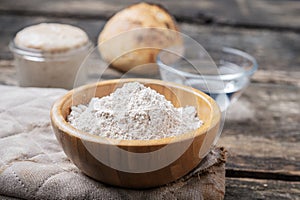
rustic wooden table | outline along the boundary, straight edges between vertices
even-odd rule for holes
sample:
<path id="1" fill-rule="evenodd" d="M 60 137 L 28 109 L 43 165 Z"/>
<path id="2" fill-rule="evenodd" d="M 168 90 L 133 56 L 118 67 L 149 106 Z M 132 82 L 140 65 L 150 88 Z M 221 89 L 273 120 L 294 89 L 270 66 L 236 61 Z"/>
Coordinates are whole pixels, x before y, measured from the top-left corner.
<path id="1" fill-rule="evenodd" d="M 226 192 L 225 199 L 300 199 L 300 43 L 300 2 L 292 0 L 281 1 L 275 0 L 262 0 L 244 1 L 240 0 L 210 1 L 185 0 L 187 1 L 155 1 L 162 3 L 174 14 L 180 25 L 181 30 L 203 44 L 216 43 L 241 49 L 253 55 L 259 63 L 259 69 L 253 78 L 252 83 L 239 100 L 229 110 L 224 129 L 219 144 L 225 146 L 229 152 L 229 157 L 226 166 Z M 41 22 L 57 22 L 73 24 L 84 29 L 95 43 L 98 35 L 106 21 L 114 12 L 136 1 L 126 0 L 99 1 L 95 0 L 68 0 L 56 1 L 36 0 L 24 1 L 12 0 L 8 1 L 0 0 L 0 84 L 7 85 L 17 85 L 15 71 L 12 62 L 12 56 L 8 48 L 8 43 L 16 32 L 26 26 Z"/>

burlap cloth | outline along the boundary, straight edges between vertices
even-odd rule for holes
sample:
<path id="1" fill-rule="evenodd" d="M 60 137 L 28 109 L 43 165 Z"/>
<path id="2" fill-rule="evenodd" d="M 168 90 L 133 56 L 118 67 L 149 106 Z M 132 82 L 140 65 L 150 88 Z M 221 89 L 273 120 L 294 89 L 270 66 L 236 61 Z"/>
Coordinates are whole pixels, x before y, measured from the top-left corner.
<path id="1" fill-rule="evenodd" d="M 49 117 L 49 111 L 53 102 L 67 91 L 60 89 L 52 89 L 24 88 L 5 86 L 0 86 L 0 198 L 3 199 L 114 199 L 144 199 L 210 199 L 214 200 L 223 199 L 225 191 L 225 150 L 222 148 L 216 148 L 212 151 L 209 154 L 195 170 L 188 175 L 174 183 L 162 187 L 145 190 L 132 190 L 112 187 L 96 181 L 84 175 L 69 160 L 64 153 L 59 145 L 51 128 Z"/>

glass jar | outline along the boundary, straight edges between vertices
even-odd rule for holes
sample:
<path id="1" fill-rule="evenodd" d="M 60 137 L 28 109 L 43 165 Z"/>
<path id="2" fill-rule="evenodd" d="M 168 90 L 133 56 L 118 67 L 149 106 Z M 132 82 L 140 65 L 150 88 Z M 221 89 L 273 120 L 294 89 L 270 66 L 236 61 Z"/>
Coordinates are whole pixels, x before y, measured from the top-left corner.
<path id="1" fill-rule="evenodd" d="M 85 45 L 81 47 L 64 52 L 52 53 L 44 52 L 33 49 L 29 49 L 21 48 L 16 45 L 12 40 L 9 46 L 14 55 L 15 66 L 16 68 L 18 81 L 20 86 L 27 87 L 55 87 L 68 89 L 72 89 L 76 76 L 80 66 L 84 59 L 88 54 L 93 45 L 89 42 Z M 87 75 L 86 71 L 81 70 L 77 78 L 77 82 L 84 82 Z"/>
<path id="2" fill-rule="evenodd" d="M 80 83 L 80 81 L 85 81 L 87 72 L 81 69 L 77 76 L 77 73 L 81 65 L 81 64 L 90 51 L 93 45 L 89 40 L 87 34 L 81 29 L 71 25 L 54 23 L 43 23 L 27 27 L 17 33 L 14 39 L 10 42 L 9 47 L 12 52 L 13 52 L 19 85 L 26 87 L 56 87 L 68 89 L 72 89 L 74 82 Z"/>

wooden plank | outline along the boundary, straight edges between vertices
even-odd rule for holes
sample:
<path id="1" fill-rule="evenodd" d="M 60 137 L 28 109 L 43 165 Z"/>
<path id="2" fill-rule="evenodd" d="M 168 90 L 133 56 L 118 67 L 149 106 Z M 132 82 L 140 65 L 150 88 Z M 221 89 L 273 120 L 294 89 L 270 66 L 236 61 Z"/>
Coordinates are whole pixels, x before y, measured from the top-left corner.
<path id="1" fill-rule="evenodd" d="M 300 143 L 300 88 L 295 86 L 289 86 L 269 84 L 260 84 L 256 83 L 250 85 L 239 100 L 228 110 L 222 135 L 218 144 L 224 146 L 229 150 L 229 158 L 226 166 L 231 175 L 229 176 L 238 176 L 262 178 L 276 178 L 286 180 L 300 180 L 300 153 L 299 149 Z M 232 171 L 237 171 L 233 175 Z M 252 175 L 248 173 L 252 171 Z"/>
<path id="2" fill-rule="evenodd" d="M 250 1 L 240 0 L 226 0 L 228 1 L 206 0 L 201 1 L 193 0 L 181 1 L 153 0 L 152 2 L 164 5 L 178 20 L 183 21 L 203 23 L 210 23 L 222 25 L 227 25 L 249 27 L 256 28 L 260 27 L 285 30 L 287 29 L 300 31 L 300 21 L 298 20 L 300 17 L 300 2 L 291 0 L 254 0 Z M 11 0 L 9 1 L 2 1 L 0 5 L 0 12 L 4 14 L 13 13 L 23 15 L 60 16 L 98 18 L 106 19 L 117 11 L 133 3 L 139 2 L 136 0 L 115 0 L 105 1 L 89 0 L 85 1 L 75 0 L 54 0 L 50 1 L 44 0 L 31 0 L 30 2 L 26 1 Z"/>
<path id="3" fill-rule="evenodd" d="M 296 71 L 300 71 L 300 59 L 299 55 L 300 49 L 300 34 L 289 32 L 263 31 L 233 28 L 225 28 L 204 26 L 181 23 L 180 26 L 182 31 L 195 39 L 205 47 L 213 45 L 228 46 L 244 50 L 252 55 L 257 59 L 260 69 L 268 70 L 287 71 L 291 74 Z M 9 16 L 0 16 L 0 59 L 11 59 L 12 56 L 8 49 L 7 45 L 17 31 L 28 25 L 43 22 L 58 22 L 76 25 L 84 29 L 88 34 L 93 42 L 97 43 L 97 37 L 105 22 L 101 20 L 81 19 L 56 18 L 34 17 L 24 17 L 8 15 Z"/>
<path id="4" fill-rule="evenodd" d="M 244 179 L 230 178 L 226 178 L 226 191 L 224 200 L 234 200 L 238 199 L 249 200 L 257 199 L 272 200 L 300 200 L 300 182 L 288 182 L 282 181 L 266 180 Z"/>
<path id="5" fill-rule="evenodd" d="M 205 47 L 214 46 L 227 46 L 243 50 L 256 58 L 260 69 L 268 70 L 272 71 L 275 70 L 292 72 L 300 70 L 300 57 L 298 56 L 300 51 L 300 34 L 289 32 L 264 31 L 232 28 L 223 28 L 212 26 L 199 26 L 183 23 L 180 28 L 191 37 L 195 39 Z"/>
<path id="6" fill-rule="evenodd" d="M 253 81 L 263 83 L 267 83 L 284 84 L 288 84 L 298 86 L 300 86 L 300 78 L 299 80 L 300 74 L 300 70 L 299 72 L 291 71 L 274 71 L 262 70 L 258 70 L 254 75 L 252 79 Z"/>
<path id="7" fill-rule="evenodd" d="M 13 65 L 12 61 L 0 60 L 0 84 L 3 85 L 17 85 L 16 71 Z"/>

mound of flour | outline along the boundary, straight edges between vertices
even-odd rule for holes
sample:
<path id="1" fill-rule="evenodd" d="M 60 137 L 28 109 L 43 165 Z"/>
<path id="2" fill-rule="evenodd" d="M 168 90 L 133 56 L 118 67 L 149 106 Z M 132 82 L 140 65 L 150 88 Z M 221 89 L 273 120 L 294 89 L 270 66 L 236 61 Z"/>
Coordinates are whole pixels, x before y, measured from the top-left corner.
<path id="1" fill-rule="evenodd" d="M 137 82 L 124 84 L 122 88 L 119 88 L 108 96 L 100 98 L 92 98 L 88 105 L 84 105 L 72 106 L 70 115 L 68 116 L 68 120 L 72 126 L 78 129 L 92 134 L 115 139 L 132 140 L 142 140 L 157 139 L 174 136 L 194 130 L 200 127 L 203 123 L 197 116 L 195 108 L 190 106 L 186 107 L 175 108 L 171 102 L 165 99 L 165 97 L 154 90 Z"/>

